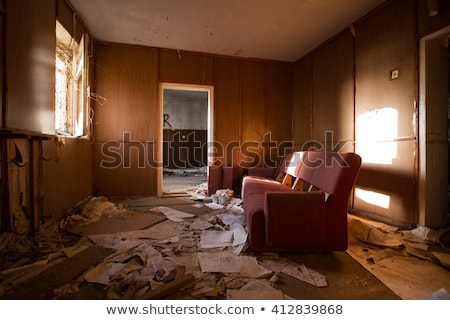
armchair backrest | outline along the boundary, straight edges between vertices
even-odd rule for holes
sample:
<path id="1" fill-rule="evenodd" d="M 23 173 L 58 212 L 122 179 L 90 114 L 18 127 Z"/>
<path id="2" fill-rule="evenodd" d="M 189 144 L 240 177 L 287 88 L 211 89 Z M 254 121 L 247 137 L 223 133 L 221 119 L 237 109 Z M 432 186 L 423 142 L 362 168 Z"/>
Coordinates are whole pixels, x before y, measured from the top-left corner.
<path id="1" fill-rule="evenodd" d="M 325 235 L 323 250 L 346 250 L 348 245 L 347 224 L 348 200 L 360 169 L 362 160 L 360 156 L 354 153 L 339 153 L 315 151 L 308 151 L 304 157 L 302 165 L 300 166 L 299 177 L 309 182 L 319 189 L 329 194 L 325 204 Z"/>
<path id="2" fill-rule="evenodd" d="M 329 200 L 333 202 L 338 202 L 338 206 L 343 205 L 347 206 L 348 198 L 353 187 L 361 166 L 361 157 L 354 153 L 343 153 L 320 151 L 309 151 L 304 155 L 302 164 L 299 169 L 298 177 L 310 183 L 319 189 L 329 194 Z"/>
<path id="3" fill-rule="evenodd" d="M 306 151 L 296 151 L 298 152 L 293 152 L 286 155 L 280 162 L 277 170 L 277 174 L 280 173 L 289 174 L 296 177 L 298 176 L 298 172 L 303 160 L 303 158 L 306 153 Z"/>

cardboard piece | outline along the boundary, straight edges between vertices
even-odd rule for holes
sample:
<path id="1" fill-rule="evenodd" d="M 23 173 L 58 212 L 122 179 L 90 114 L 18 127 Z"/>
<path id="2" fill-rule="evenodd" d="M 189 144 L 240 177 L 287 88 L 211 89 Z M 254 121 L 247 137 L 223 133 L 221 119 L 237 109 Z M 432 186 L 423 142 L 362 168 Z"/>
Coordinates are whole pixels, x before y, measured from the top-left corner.
<path id="1" fill-rule="evenodd" d="M 85 224 L 79 224 L 72 227 L 67 231 L 80 235 L 107 234 L 143 229 L 148 228 L 166 219 L 163 215 L 151 213 L 145 213 L 134 211 L 124 211 L 108 218 L 101 219 L 97 221 Z"/>

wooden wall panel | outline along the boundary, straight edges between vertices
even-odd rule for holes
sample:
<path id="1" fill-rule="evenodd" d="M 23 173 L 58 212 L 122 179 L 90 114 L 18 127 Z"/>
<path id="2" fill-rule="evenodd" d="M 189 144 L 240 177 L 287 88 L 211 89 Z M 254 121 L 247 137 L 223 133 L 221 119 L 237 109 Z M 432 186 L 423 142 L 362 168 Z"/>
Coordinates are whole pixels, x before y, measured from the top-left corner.
<path id="1" fill-rule="evenodd" d="M 388 220 L 395 219 L 398 223 L 417 224 L 415 202 L 410 200 L 415 198 L 414 181 L 415 177 L 416 149 L 415 103 L 417 94 L 417 50 L 415 37 L 414 2 L 407 0 L 401 0 L 392 2 L 356 25 L 355 54 L 356 77 L 355 82 L 356 151 L 363 157 L 363 166 L 357 184 L 371 185 L 378 193 L 387 195 L 390 199 L 389 210 L 375 206 L 370 207 L 370 212 Z M 363 200 L 355 198 L 355 209 L 365 211 L 367 207 Z M 399 69 L 399 79 L 390 80 L 390 72 L 394 69 Z M 383 144 L 395 146 L 387 148 L 379 147 Z"/>
<path id="2" fill-rule="evenodd" d="M 6 30 L 7 34 L 6 43 L 6 78 L 8 90 L 7 97 L 6 127 L 43 133 L 54 134 L 55 130 L 54 116 L 55 96 L 55 48 L 56 44 L 55 33 L 55 0 L 44 0 L 40 1 L 28 0 L 19 1 L 6 0 Z"/>
<path id="3" fill-rule="evenodd" d="M 246 165 L 259 166 L 263 165 L 262 160 L 263 158 L 262 151 L 258 146 L 266 133 L 265 120 L 266 115 L 265 96 L 264 67 L 264 62 L 243 61 L 240 62 L 241 80 L 241 115 L 242 119 L 241 136 L 241 141 L 242 153 L 247 153 L 241 155 L 241 160 L 244 160 Z M 259 154 L 259 158 L 255 158 L 253 154 Z"/>
<path id="4" fill-rule="evenodd" d="M 308 55 L 295 63 L 294 72 L 293 90 L 292 111 L 293 140 L 295 144 L 295 149 L 301 150 L 303 145 L 312 138 L 312 94 L 313 90 L 312 81 L 312 55 Z"/>
<path id="5" fill-rule="evenodd" d="M 239 60 L 228 58 L 215 57 L 214 62 L 214 144 L 213 161 L 219 164 L 229 165 L 238 163 L 240 158 L 238 150 L 242 127 L 241 114 L 241 93 L 240 70 L 240 64 Z"/>
<path id="6" fill-rule="evenodd" d="M 157 138 L 156 118 L 160 118 L 159 111 L 156 71 L 158 58 L 157 51 L 141 47 L 95 45 L 95 86 L 94 91 L 105 99 L 104 104 L 94 103 L 95 117 L 94 125 L 95 141 L 102 142 L 111 140 L 118 141 L 124 141 L 124 135 L 129 133 L 132 140 L 143 141 L 153 140 Z"/>
<path id="7" fill-rule="evenodd" d="M 396 156 L 390 164 L 364 163 L 357 180 L 354 201 L 354 208 L 356 212 L 381 221 L 407 228 L 415 226 L 415 201 L 413 201 L 415 192 L 415 168 L 414 163 L 411 159 L 411 154 L 415 153 L 416 147 L 415 141 L 397 141 L 373 143 L 371 147 L 382 153 L 389 153 L 390 150 L 395 150 Z"/>
<path id="8" fill-rule="evenodd" d="M 42 141 L 43 147 L 41 163 L 43 170 L 43 185 L 42 189 L 43 195 L 43 215 L 46 217 L 61 218 L 62 214 L 81 201 L 87 198 L 93 194 L 92 155 L 92 142 L 87 139 L 64 138 Z"/>
<path id="9" fill-rule="evenodd" d="M 158 102 L 158 53 L 155 49 L 132 46 L 106 45 L 98 44 L 95 48 L 95 92 L 106 99 L 104 104 L 95 103 L 94 131 L 95 141 L 94 150 L 95 188 L 100 194 L 111 195 L 156 194 L 156 169 L 146 157 L 154 157 L 156 143 L 161 135 L 161 114 Z M 128 156 L 128 149 L 131 153 L 138 152 L 137 156 L 146 158 L 142 166 L 135 161 L 128 164 L 121 163 L 113 168 L 106 168 L 99 165 L 104 160 L 108 161 L 108 155 L 103 152 L 108 143 L 119 144 L 125 153 L 118 152 L 123 156 Z"/>
<path id="10" fill-rule="evenodd" d="M 332 141 L 353 141 L 354 102 L 353 51 L 353 38 L 349 30 L 313 54 L 313 127 L 312 138 L 325 144 L 325 132 L 328 131 L 332 132 Z"/>
<path id="11" fill-rule="evenodd" d="M 164 82 L 187 83 L 193 83 L 203 85 L 212 84 L 214 77 L 213 73 L 214 69 L 213 64 L 213 57 L 209 55 L 183 52 L 178 52 L 175 50 L 160 50 L 160 81 Z"/>
<path id="12" fill-rule="evenodd" d="M 356 81 L 356 117 L 373 110 L 384 108 L 394 108 L 398 112 L 397 137 L 414 137 L 416 128 L 412 125 L 414 118 L 417 91 L 415 87 L 417 82 L 417 46 L 415 38 L 414 7 L 411 1 L 407 0 L 395 1 L 356 26 Z M 394 69 L 399 69 L 399 78 L 391 81 L 390 72 Z"/>
<path id="13" fill-rule="evenodd" d="M 129 143 L 118 142 L 110 143 L 94 143 L 93 148 L 94 158 L 93 162 L 95 173 L 95 183 L 94 190 L 101 195 L 110 196 L 157 195 L 157 189 L 156 183 L 157 179 L 157 171 L 155 168 L 154 155 L 155 144 L 150 142 L 141 142 L 136 141 Z"/>
<path id="14" fill-rule="evenodd" d="M 292 123 L 291 119 L 292 115 L 292 90 L 293 68 L 291 64 L 275 63 L 266 63 L 265 68 L 265 80 L 266 84 L 265 95 L 265 106 L 266 110 L 265 121 L 266 132 L 271 132 L 272 139 L 278 142 L 287 141 L 291 141 L 292 135 Z"/>
<path id="15" fill-rule="evenodd" d="M 241 96 L 242 104 L 241 108 L 242 120 L 242 133 L 241 138 L 242 142 L 249 141 L 260 141 L 264 134 L 266 129 L 264 124 L 265 114 L 265 98 L 264 92 L 265 88 L 264 79 L 264 63 L 248 61 L 240 61 L 241 79 Z"/>
<path id="16" fill-rule="evenodd" d="M 265 165 L 275 167 L 278 163 L 281 157 L 292 149 L 292 90 L 293 68 L 292 64 L 288 64 L 274 62 L 265 64 L 265 106 L 266 110 L 265 119 L 265 131 L 269 134 L 264 137 L 263 147 L 264 149 L 264 161 Z"/>
<path id="17" fill-rule="evenodd" d="M 241 111 L 240 88 L 240 76 L 239 61 L 234 59 L 219 58 L 215 58 L 214 63 L 214 138 L 217 142 L 226 143 L 239 140 L 241 131 Z"/>

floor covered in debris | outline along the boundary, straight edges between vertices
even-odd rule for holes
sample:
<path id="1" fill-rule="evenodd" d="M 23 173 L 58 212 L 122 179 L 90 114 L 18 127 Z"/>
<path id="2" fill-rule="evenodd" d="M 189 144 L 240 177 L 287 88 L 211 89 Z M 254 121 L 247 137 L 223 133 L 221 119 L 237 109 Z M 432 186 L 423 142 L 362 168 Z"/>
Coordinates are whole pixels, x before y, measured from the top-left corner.
<path id="1" fill-rule="evenodd" d="M 106 198 L 94 197 L 67 212 L 61 221 L 43 224 L 39 237 L 34 239 L 11 233 L 0 233 L 0 299 L 257 299 L 283 299 L 346 300 L 438 299 L 449 298 L 450 284 L 450 269 L 448 241 L 449 230 L 431 230 L 427 228 L 403 230 L 380 223 L 349 215 L 349 247 L 346 252 L 281 254 L 273 253 L 255 254 L 247 247 L 245 222 L 240 199 L 230 190 L 219 190 L 216 198 L 205 196 L 205 175 L 199 174 L 184 187 L 179 175 L 169 175 L 165 183 L 166 189 L 163 197 Z"/>

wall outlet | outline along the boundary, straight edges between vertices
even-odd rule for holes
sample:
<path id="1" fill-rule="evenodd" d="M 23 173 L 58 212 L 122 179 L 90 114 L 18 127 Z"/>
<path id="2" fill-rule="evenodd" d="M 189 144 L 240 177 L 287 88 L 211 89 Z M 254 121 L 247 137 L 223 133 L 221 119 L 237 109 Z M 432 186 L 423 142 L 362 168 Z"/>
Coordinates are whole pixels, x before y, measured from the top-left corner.
<path id="1" fill-rule="evenodd" d="M 390 79 L 393 80 L 399 78 L 399 69 L 393 69 L 395 70 L 391 70 L 390 75 Z"/>

